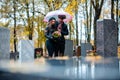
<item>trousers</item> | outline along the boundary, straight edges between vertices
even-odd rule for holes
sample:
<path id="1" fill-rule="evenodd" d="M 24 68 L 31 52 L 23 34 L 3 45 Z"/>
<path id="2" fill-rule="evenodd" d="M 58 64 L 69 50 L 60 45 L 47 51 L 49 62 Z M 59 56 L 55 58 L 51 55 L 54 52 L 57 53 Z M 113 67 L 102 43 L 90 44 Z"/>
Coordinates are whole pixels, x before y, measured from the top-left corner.
<path id="1" fill-rule="evenodd" d="M 57 48 L 58 50 L 57 46 L 58 45 L 54 42 L 48 39 L 47 41 L 46 39 L 46 49 L 47 47 L 49 57 L 53 57 L 53 53 L 56 58 L 58 55 Z"/>

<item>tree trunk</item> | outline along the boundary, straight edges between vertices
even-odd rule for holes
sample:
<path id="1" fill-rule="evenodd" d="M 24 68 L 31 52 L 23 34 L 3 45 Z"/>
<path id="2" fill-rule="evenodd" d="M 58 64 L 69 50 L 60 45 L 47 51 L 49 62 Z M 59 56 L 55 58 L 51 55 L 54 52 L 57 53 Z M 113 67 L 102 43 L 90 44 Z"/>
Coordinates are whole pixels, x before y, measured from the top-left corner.
<path id="1" fill-rule="evenodd" d="M 75 9 L 75 14 L 76 26 L 76 45 L 78 46 L 79 43 L 78 42 L 79 38 L 78 40 L 78 4 L 77 2 Z"/>
<path id="2" fill-rule="evenodd" d="M 80 37 L 81 41 L 80 39 L 80 45 L 82 42 L 82 31 L 83 33 L 82 28 L 82 19 L 81 22 L 81 33 Z"/>
<path id="3" fill-rule="evenodd" d="M 118 0 L 116 0 L 116 21 L 118 25 Z"/>
<path id="4" fill-rule="evenodd" d="M 87 34 L 88 38 L 87 36 L 87 42 L 90 42 L 90 27 L 88 23 L 88 6 L 87 5 L 88 1 L 86 0 L 85 6 L 86 12 L 87 21 L 86 22 L 87 32 Z"/>
<path id="5" fill-rule="evenodd" d="M 30 21 L 29 8 L 29 3 L 27 1 L 26 4 L 27 16 L 28 27 L 29 35 L 28 36 L 29 40 L 32 40 L 32 34 L 31 36 L 32 29 L 31 28 Z"/>
<path id="6" fill-rule="evenodd" d="M 93 6 L 95 11 L 94 22 L 94 45 L 96 48 L 96 29 L 97 31 L 96 26 L 97 20 L 99 19 L 101 12 L 101 11 L 103 4 L 104 0 L 100 1 L 102 2 L 100 4 L 98 0 L 96 0 L 96 6 L 95 3 L 93 0 L 91 0 L 91 2 Z"/>
<path id="7" fill-rule="evenodd" d="M 91 0 L 90 1 L 90 12 L 89 10 L 90 14 L 90 20 L 89 25 L 90 29 L 89 36 L 91 37 L 91 32 L 92 20 L 92 5 Z M 89 39 L 91 40 L 91 38 Z"/>
<path id="8" fill-rule="evenodd" d="M 114 0 L 111 0 L 111 19 L 115 20 L 114 19 Z"/>
<path id="9" fill-rule="evenodd" d="M 78 13 L 76 11 L 75 15 L 76 23 L 76 45 L 78 45 L 78 20 L 77 16 L 78 18 Z"/>
<path id="10" fill-rule="evenodd" d="M 70 22 L 69 26 L 70 38 L 71 39 L 72 39 L 71 35 L 72 35 L 71 27 L 72 27 Z"/>
<path id="11" fill-rule="evenodd" d="M 118 25 L 116 25 L 119 31 L 118 24 L 118 0 L 116 0 L 116 24 Z M 118 42 L 119 40 L 119 33 L 118 35 Z M 119 45 L 119 42 L 118 43 Z"/>
<path id="12" fill-rule="evenodd" d="M 28 39 L 32 40 L 34 28 L 34 19 L 35 11 L 35 7 L 34 0 L 32 2 L 33 6 L 33 10 L 32 15 L 33 13 L 32 20 L 32 24 L 31 29 L 30 38 Z"/>
<path id="13" fill-rule="evenodd" d="M 96 48 L 96 32 L 97 28 L 95 27 L 98 25 L 96 25 L 98 18 L 99 20 L 100 12 L 102 11 L 98 11 L 94 12 L 96 13 L 94 17 L 94 45 Z"/>
<path id="14" fill-rule="evenodd" d="M 14 9 L 14 51 L 17 52 L 16 45 L 17 40 L 16 35 L 16 1 L 15 0 L 13 1 L 14 5 L 13 7 Z"/>
<path id="15" fill-rule="evenodd" d="M 39 49 L 40 45 L 40 19 L 39 18 L 41 17 L 38 17 L 38 26 L 37 24 L 38 30 L 37 28 L 38 36 L 38 46 L 37 46 Z"/>

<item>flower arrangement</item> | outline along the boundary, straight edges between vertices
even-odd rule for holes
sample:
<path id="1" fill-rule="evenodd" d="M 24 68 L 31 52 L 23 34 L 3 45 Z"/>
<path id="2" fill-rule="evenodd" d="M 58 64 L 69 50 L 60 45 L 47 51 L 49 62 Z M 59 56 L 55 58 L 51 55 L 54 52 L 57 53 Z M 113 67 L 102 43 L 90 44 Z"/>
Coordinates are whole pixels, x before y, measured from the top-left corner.
<path id="1" fill-rule="evenodd" d="M 59 38 L 61 35 L 62 34 L 58 31 L 56 31 L 51 35 L 55 38 Z"/>
<path id="2" fill-rule="evenodd" d="M 40 52 L 37 51 L 36 53 L 36 57 L 39 58 L 42 56 Z"/>

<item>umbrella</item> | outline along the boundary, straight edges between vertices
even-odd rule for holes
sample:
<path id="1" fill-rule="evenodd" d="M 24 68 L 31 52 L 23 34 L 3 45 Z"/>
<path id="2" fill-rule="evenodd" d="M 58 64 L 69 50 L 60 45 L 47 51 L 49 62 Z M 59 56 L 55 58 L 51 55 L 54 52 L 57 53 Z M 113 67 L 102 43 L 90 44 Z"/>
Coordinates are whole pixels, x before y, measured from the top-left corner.
<path id="1" fill-rule="evenodd" d="M 72 20 L 73 17 L 71 17 L 73 16 L 68 13 L 62 10 L 56 10 L 54 11 L 48 12 L 46 16 L 44 17 L 44 21 L 47 22 L 48 22 L 51 17 L 57 18 L 55 19 L 58 20 L 58 15 L 65 15 L 66 17 L 64 20 L 64 22 L 68 22 Z"/>

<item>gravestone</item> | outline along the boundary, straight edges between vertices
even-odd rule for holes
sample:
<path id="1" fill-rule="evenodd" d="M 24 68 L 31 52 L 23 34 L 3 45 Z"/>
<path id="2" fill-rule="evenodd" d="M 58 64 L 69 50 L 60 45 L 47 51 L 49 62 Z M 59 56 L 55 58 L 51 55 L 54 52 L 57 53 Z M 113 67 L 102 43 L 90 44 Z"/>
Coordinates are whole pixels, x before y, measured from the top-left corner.
<path id="1" fill-rule="evenodd" d="M 31 40 L 20 40 L 18 44 L 19 60 L 17 61 L 22 62 L 33 62 L 34 60 L 34 42 Z"/>
<path id="2" fill-rule="evenodd" d="M 13 60 L 17 60 L 19 56 L 19 53 L 17 52 L 11 52 L 10 55 L 10 59 Z"/>
<path id="3" fill-rule="evenodd" d="M 72 57 L 73 55 L 73 41 L 68 39 L 66 39 L 65 42 L 65 50 L 64 55 L 67 56 Z"/>
<path id="4" fill-rule="evenodd" d="M 6 28 L 2 27 L 0 27 L 0 60 L 9 60 L 10 58 L 10 30 Z"/>
<path id="5" fill-rule="evenodd" d="M 90 50 L 92 50 L 92 45 L 89 43 L 81 43 L 81 56 L 86 56 L 87 55 L 87 51 Z"/>
<path id="6" fill-rule="evenodd" d="M 96 42 L 97 54 L 98 54 L 104 57 L 116 57 L 117 55 L 117 47 L 118 37 L 117 39 L 118 35 L 118 32 L 116 24 L 114 20 L 106 19 L 102 19 L 104 20 L 98 20 L 97 23 L 97 27 Z"/>

